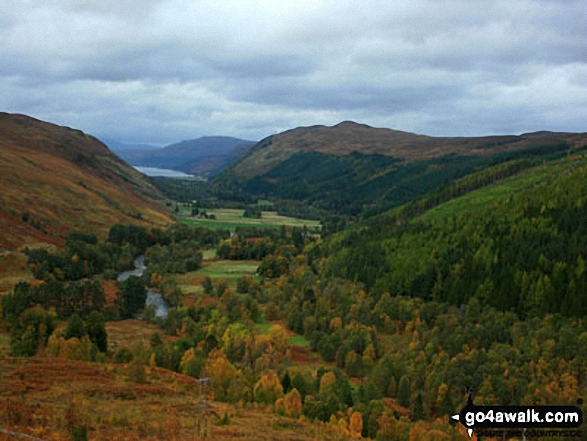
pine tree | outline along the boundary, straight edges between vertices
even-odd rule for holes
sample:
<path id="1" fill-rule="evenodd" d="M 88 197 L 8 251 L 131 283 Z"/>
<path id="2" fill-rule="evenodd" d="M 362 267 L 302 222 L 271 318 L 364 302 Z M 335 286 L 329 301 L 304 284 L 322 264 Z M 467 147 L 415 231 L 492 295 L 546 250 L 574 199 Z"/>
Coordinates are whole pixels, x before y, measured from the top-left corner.
<path id="1" fill-rule="evenodd" d="M 91 341 L 92 341 L 102 353 L 106 353 L 107 349 L 107 333 L 105 327 L 105 320 L 104 315 L 97 311 L 92 311 L 86 320 L 85 324 L 85 328 Z"/>
<path id="2" fill-rule="evenodd" d="M 424 408 L 422 394 L 421 392 L 418 392 L 414 401 L 413 407 L 411 412 L 412 420 L 420 420 L 425 419 Z"/>
<path id="3" fill-rule="evenodd" d="M 283 387 L 283 392 L 287 394 L 292 388 L 291 379 L 288 371 L 287 370 L 284 376 L 281 381 L 282 389 Z"/>
<path id="4" fill-rule="evenodd" d="M 81 318 L 77 314 L 73 314 L 68 321 L 67 326 L 65 332 L 65 339 L 68 340 L 73 337 L 80 339 L 87 334 L 85 328 L 84 323 Z"/>
<path id="5" fill-rule="evenodd" d="M 404 407 L 409 407 L 410 403 L 411 394 L 410 387 L 410 379 L 405 375 L 400 378 L 398 387 L 397 398 L 400 405 Z"/>

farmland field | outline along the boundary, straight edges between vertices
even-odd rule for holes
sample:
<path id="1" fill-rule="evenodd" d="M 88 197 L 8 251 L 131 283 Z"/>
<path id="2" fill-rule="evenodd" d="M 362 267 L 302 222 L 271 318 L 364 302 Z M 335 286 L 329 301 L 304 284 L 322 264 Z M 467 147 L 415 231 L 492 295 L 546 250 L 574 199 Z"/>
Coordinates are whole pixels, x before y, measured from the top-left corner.
<path id="1" fill-rule="evenodd" d="M 190 304 L 195 298 L 204 294 L 202 283 L 205 277 L 209 277 L 213 280 L 224 281 L 231 289 L 235 290 L 237 279 L 246 275 L 250 275 L 256 278 L 255 273 L 261 261 L 251 261 L 215 260 L 215 250 L 206 250 L 203 252 L 204 258 L 204 264 L 201 269 L 184 274 L 174 276 L 178 286 L 181 289 Z"/>
<path id="2" fill-rule="evenodd" d="M 218 278 L 218 279 L 235 280 L 247 274 L 251 275 L 255 274 L 260 262 L 256 261 L 243 261 L 221 260 L 213 261 L 209 265 L 204 267 L 197 271 L 198 275 L 207 276 L 213 279 Z"/>
<path id="3" fill-rule="evenodd" d="M 304 226 L 312 230 L 316 230 L 320 229 L 320 222 L 313 220 L 302 219 L 278 215 L 276 212 L 263 211 L 260 219 L 243 217 L 244 210 L 240 209 L 210 209 L 205 211 L 210 215 L 214 215 L 217 219 L 180 218 L 180 221 L 187 224 L 212 229 L 228 229 L 233 230 L 237 227 L 243 227 L 278 228 L 282 226 L 303 228 Z"/>

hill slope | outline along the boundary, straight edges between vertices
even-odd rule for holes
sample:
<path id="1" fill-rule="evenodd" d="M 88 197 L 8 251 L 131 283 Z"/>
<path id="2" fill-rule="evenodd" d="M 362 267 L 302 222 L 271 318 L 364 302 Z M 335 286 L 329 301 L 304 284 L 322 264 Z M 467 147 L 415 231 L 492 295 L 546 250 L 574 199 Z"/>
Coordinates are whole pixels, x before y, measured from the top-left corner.
<path id="1" fill-rule="evenodd" d="M 151 149 L 116 150 L 117 154 L 130 164 L 137 166 L 155 167 L 180 171 L 205 177 L 218 173 L 237 157 L 253 146 L 253 142 L 235 138 L 219 136 L 215 137 L 202 137 L 197 139 L 184 141 L 155 150 Z"/>
<path id="2" fill-rule="evenodd" d="M 164 225 L 171 222 L 162 205 L 154 199 L 159 193 L 142 175 L 119 159 L 104 145 L 96 139 L 79 131 L 40 121 L 26 116 L 0 113 L 0 187 L 2 191 L 0 197 L 0 248 L 12 249 L 25 245 L 44 243 L 60 243 L 71 230 L 83 230 L 104 234 L 110 226 L 118 222 L 152 225 Z"/>
<path id="3" fill-rule="evenodd" d="M 3 411 L 0 415 L 2 429 L 48 440 L 71 439 L 75 428 L 83 427 L 88 439 L 129 440 L 191 440 L 198 439 L 259 441 L 282 440 L 286 441 L 337 440 L 349 440 L 329 424 L 307 422 L 269 412 L 264 408 L 244 408 L 208 400 L 209 415 L 206 427 L 207 437 L 197 437 L 200 398 L 198 382 L 194 378 L 157 367 L 149 367 L 143 384 L 131 381 L 132 370 L 123 365 L 86 363 L 51 357 L 42 357 L 13 359 L 4 357 L 0 366 L 1 403 Z M 7 439 L 5 434 L 0 433 L 0 439 Z"/>
<path id="4" fill-rule="evenodd" d="M 215 183 L 224 190 L 264 197 L 299 200 L 338 211 L 356 213 L 370 207 L 393 207 L 409 201 L 473 171 L 518 157 L 549 157 L 563 154 L 569 149 L 587 145 L 587 135 L 544 132 L 515 136 L 498 136 L 474 138 L 438 138 L 385 129 L 375 128 L 351 122 L 344 122 L 332 127 L 318 126 L 298 128 L 264 139 L 215 179 Z"/>
<path id="5" fill-rule="evenodd" d="M 465 304 L 473 297 L 497 309 L 514 310 L 522 317 L 557 313 L 580 317 L 585 315 L 587 227 L 587 156 L 574 155 L 565 158 L 535 165 L 526 160 L 515 161 L 490 168 L 456 181 L 445 187 L 416 201 L 374 217 L 330 238 L 315 251 L 315 258 L 327 257 L 325 276 L 340 276 L 361 282 L 376 295 L 387 292 L 457 305 Z"/>

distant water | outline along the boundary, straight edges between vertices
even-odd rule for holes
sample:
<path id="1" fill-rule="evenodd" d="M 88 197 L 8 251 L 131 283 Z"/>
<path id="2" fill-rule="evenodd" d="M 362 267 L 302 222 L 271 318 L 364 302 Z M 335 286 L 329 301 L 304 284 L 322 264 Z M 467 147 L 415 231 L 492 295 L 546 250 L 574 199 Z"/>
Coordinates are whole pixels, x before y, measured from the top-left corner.
<path id="1" fill-rule="evenodd" d="M 132 166 L 136 169 L 147 176 L 156 177 L 184 178 L 189 178 L 193 179 L 197 178 L 196 176 L 187 174 L 179 171 L 168 169 L 164 169 L 153 167 Z"/>

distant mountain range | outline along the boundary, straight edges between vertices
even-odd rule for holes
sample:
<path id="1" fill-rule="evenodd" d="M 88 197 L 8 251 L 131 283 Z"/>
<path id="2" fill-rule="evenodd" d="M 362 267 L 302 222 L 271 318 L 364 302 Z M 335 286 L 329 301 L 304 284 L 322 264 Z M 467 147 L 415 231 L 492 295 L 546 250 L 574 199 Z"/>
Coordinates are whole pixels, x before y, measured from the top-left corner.
<path id="1" fill-rule="evenodd" d="M 157 150 L 163 147 L 147 144 L 131 144 L 119 142 L 118 141 L 105 138 L 101 139 L 101 141 L 108 146 L 111 150 L 115 152 L 124 151 L 149 150 Z"/>
<path id="2" fill-rule="evenodd" d="M 105 235 L 110 227 L 117 223 L 130 223 L 146 226 L 162 226 L 172 223 L 164 206 L 157 198 L 163 198 L 143 175 L 121 160 L 97 139 L 80 131 L 44 122 L 22 115 L 0 113 L 0 238 L 0 248 L 10 249 L 41 244 L 61 244 L 69 232 L 79 230 Z"/>
<path id="3" fill-rule="evenodd" d="M 221 171 L 234 160 L 243 154 L 255 144 L 254 142 L 236 138 L 219 136 L 213 137 L 203 137 L 196 139 L 183 141 L 161 148 L 150 146 L 131 145 L 112 142 L 109 145 L 114 152 L 131 165 L 175 170 L 190 174 L 206 177 L 214 176 Z"/>
<path id="4" fill-rule="evenodd" d="M 301 127 L 265 138 L 214 178 L 213 182 L 222 192 L 238 197 L 274 198 L 299 201 L 339 212 L 358 213 L 371 207 L 378 210 L 399 205 L 425 194 L 457 178 L 480 169 L 516 158 L 543 158 L 565 154 L 571 149 L 587 145 L 587 134 L 539 132 L 520 135 L 476 137 L 431 137 L 382 128 L 375 128 L 348 120 L 332 127 L 323 126 Z"/>

